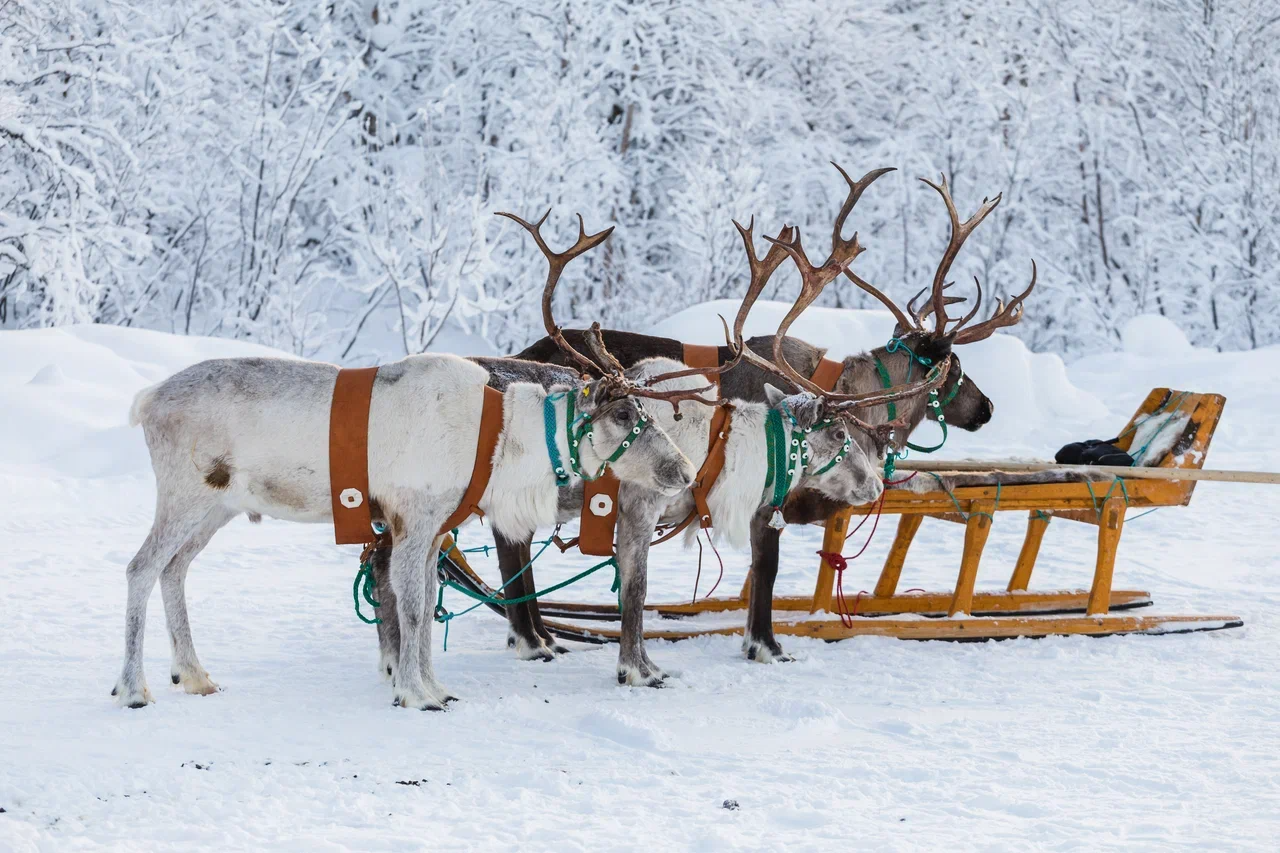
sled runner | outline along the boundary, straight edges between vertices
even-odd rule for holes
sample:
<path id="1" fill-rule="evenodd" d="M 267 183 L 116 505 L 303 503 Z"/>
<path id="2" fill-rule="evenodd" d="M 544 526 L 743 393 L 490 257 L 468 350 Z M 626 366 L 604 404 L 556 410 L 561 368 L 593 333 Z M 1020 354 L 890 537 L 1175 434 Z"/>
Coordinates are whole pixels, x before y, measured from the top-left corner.
<path id="1" fill-rule="evenodd" d="M 814 595 L 774 598 L 774 633 L 834 640 L 863 635 L 921 639 L 969 640 L 1065 634 L 1170 633 L 1239 627 L 1243 621 L 1232 615 L 1146 616 L 1126 612 L 1152 603 L 1148 591 L 1111 589 L 1115 562 L 1127 510 L 1143 511 L 1189 504 L 1196 481 L 1169 478 L 1170 469 L 1200 469 L 1226 401 L 1222 396 L 1153 389 L 1116 442 L 1144 466 L 1108 482 L 1061 482 L 1061 473 L 1046 472 L 1043 482 L 1027 482 L 1025 475 L 1012 485 L 998 462 L 990 463 L 979 484 L 927 492 L 887 490 L 880 506 L 851 507 L 828 520 Z M 1028 588 L 1042 542 L 1053 517 L 1093 525 L 1099 529 L 1094 577 L 1090 589 L 1034 591 Z M 965 525 L 965 537 L 955 589 L 943 592 L 897 592 L 911 543 L 926 516 Z M 900 516 L 897 533 L 873 591 L 846 597 L 842 584 L 845 560 L 840 556 L 852 518 L 877 513 Z M 997 512 L 1029 512 L 1027 533 L 1005 591 L 980 593 L 974 589 L 982 552 Z M 607 641 L 617 638 L 617 631 L 600 623 L 619 619 L 616 606 L 542 600 L 540 607 L 549 629 L 567 639 Z M 646 605 L 646 609 L 668 618 L 714 623 L 717 615 L 746 609 L 750 581 L 738 597 L 705 599 L 692 603 Z M 646 638 L 665 639 L 743 632 L 737 622 L 646 630 Z M 471 585 L 484 590 L 484 583 L 459 556 L 453 568 Z M 936 463 L 915 476 L 941 477 L 947 464 Z M 971 484 L 973 465 L 957 465 Z"/>

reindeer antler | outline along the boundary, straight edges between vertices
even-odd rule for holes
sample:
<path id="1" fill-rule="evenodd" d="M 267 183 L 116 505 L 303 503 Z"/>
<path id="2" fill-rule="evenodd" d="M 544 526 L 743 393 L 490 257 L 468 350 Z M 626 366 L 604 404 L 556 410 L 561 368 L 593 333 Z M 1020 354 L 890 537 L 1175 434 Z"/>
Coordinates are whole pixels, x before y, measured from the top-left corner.
<path id="1" fill-rule="evenodd" d="M 982 300 L 982 283 L 975 277 L 977 295 L 972 309 L 958 321 L 947 315 L 945 307 L 967 301 L 961 297 L 948 296 L 945 292 L 952 286 L 946 279 L 952 264 L 968 237 L 1002 200 L 1002 194 L 992 199 L 985 199 L 977 211 L 965 222 L 960 221 L 946 178 L 943 174 L 938 185 L 922 177 L 921 181 L 939 193 L 947 210 L 951 228 L 948 244 L 935 272 L 931 286 L 920 290 L 908 301 L 906 313 L 882 292 L 848 269 L 844 274 L 860 288 L 874 297 L 892 312 L 900 328 L 905 332 L 914 331 L 941 338 L 951 334 L 954 344 L 969 343 L 987 338 L 998 328 L 1012 326 L 1021 319 L 1023 302 L 1035 286 L 1036 274 L 1034 260 L 1032 280 L 1027 290 L 1012 299 L 1007 306 L 1003 301 L 998 302 L 996 310 L 989 319 L 971 328 L 965 327 L 979 312 Z M 916 303 L 928 289 L 931 298 L 917 311 Z M 931 328 L 926 328 L 925 320 L 932 315 L 935 319 Z"/>
<path id="2" fill-rule="evenodd" d="M 1032 277 L 1028 288 L 1016 297 L 1012 297 L 1007 307 L 1003 300 L 998 300 L 996 308 L 991 317 L 975 326 L 961 329 L 956 335 L 955 344 L 971 343 L 985 339 L 998 329 L 1015 325 L 1021 320 L 1023 313 L 1023 302 L 1036 286 L 1037 271 L 1035 261 L 1032 259 Z"/>
<path id="3" fill-rule="evenodd" d="M 547 259 L 549 266 L 547 279 L 542 298 L 542 313 L 545 326 L 549 335 L 558 346 L 588 372 L 599 370 L 607 375 L 611 372 L 606 364 L 597 364 L 570 345 L 553 317 L 552 308 L 553 294 L 563 270 L 569 262 L 605 241 L 615 228 L 611 226 L 593 235 L 587 235 L 582 215 L 578 214 L 579 235 L 574 245 L 567 250 L 558 253 L 551 250 L 540 233 L 540 226 L 545 223 L 551 212 L 550 208 L 533 225 L 511 212 L 497 212 L 496 215 L 511 219 L 531 234 L 536 244 Z"/>
<path id="4" fill-rule="evenodd" d="M 984 198 L 982 205 L 968 220 L 961 222 L 951 194 L 945 174 L 942 174 L 938 185 L 922 177 L 921 181 L 939 193 L 943 200 L 949 217 L 951 232 L 947 246 L 935 272 L 932 284 L 932 313 L 935 317 L 934 335 L 940 337 L 947 334 L 946 324 L 955 320 L 946 314 L 945 280 L 953 262 L 969 236 L 1002 200 L 1002 193 L 989 200 Z M 951 329 L 951 333 L 956 333 L 963 325 L 963 321 Z"/>
<path id="5" fill-rule="evenodd" d="M 744 344 L 744 328 L 747 317 L 773 274 L 787 258 L 786 250 L 772 245 L 763 259 L 756 256 L 754 242 L 754 215 L 745 228 L 734 219 L 733 223 L 743 240 L 750 272 L 749 285 L 736 315 L 731 338 L 725 322 L 726 342 L 734 353 L 734 357 L 723 365 L 710 368 L 691 368 L 660 375 L 649 381 L 653 384 L 671 379 L 694 375 L 712 376 L 726 373 L 745 359 L 759 368 L 787 379 L 774 364 L 750 351 Z M 784 226 L 777 238 L 790 240 L 795 230 L 792 226 Z"/>

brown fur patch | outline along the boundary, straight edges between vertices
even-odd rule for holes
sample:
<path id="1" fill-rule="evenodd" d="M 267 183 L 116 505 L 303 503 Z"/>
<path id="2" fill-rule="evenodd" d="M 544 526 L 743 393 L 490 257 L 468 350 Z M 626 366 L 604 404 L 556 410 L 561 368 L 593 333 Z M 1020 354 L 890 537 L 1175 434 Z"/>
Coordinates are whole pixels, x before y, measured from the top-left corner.
<path id="1" fill-rule="evenodd" d="M 401 516 L 396 513 L 392 513 L 390 521 L 390 527 L 394 537 L 402 537 L 405 532 L 405 525 Z"/>
<path id="2" fill-rule="evenodd" d="M 250 523 L 256 524 L 260 524 L 262 521 L 262 515 L 258 513 L 254 512 L 247 513 L 247 517 Z"/>
<path id="3" fill-rule="evenodd" d="M 204 479 L 207 485 L 218 490 L 226 489 L 230 483 L 232 471 L 229 461 L 225 455 L 220 455 L 214 459 L 211 466 Z"/>

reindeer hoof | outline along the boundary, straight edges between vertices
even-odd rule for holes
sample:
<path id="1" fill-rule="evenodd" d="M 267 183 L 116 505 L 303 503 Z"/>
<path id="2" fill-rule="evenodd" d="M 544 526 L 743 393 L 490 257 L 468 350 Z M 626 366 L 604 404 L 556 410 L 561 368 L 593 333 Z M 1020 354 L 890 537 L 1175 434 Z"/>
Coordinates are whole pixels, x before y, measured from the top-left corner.
<path id="1" fill-rule="evenodd" d="M 533 642 L 517 636 L 510 641 L 509 647 L 514 649 L 518 658 L 527 661 L 537 660 L 545 662 L 555 660 L 555 654 L 553 650 L 542 643 L 541 638 L 535 638 Z"/>
<path id="2" fill-rule="evenodd" d="M 144 685 L 141 690 L 129 690 L 118 684 L 111 694 L 116 697 L 116 701 L 119 706 L 131 709 L 140 709 L 155 702 L 149 689 Z"/>
<path id="3" fill-rule="evenodd" d="M 625 665 L 620 665 L 617 671 L 618 684 L 627 686 L 660 688 L 664 686 L 666 674 L 656 667 Z"/>
<path id="4" fill-rule="evenodd" d="M 430 700 L 425 697 L 413 697 L 404 695 L 394 697 L 393 706 L 414 709 L 422 711 L 445 711 L 444 705 L 438 702 Z"/>
<path id="5" fill-rule="evenodd" d="M 760 663 L 782 663 L 795 661 L 794 657 L 785 653 L 776 641 L 753 640 L 745 645 L 744 650 L 748 660 Z"/>

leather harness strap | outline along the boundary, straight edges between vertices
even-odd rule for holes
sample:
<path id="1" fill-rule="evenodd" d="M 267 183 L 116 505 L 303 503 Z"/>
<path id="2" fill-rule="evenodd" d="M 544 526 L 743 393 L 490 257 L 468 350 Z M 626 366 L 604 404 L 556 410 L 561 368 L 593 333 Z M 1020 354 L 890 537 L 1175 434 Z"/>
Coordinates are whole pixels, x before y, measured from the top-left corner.
<path id="1" fill-rule="evenodd" d="M 368 445 L 369 419 L 372 391 L 378 367 L 340 370 L 335 384 L 330 414 L 329 456 L 332 509 L 336 544 L 367 544 L 372 536 L 368 475 Z M 476 455 L 470 480 L 459 507 L 442 526 L 439 533 L 443 534 L 455 528 L 473 514 L 483 515 L 478 505 L 491 478 L 493 456 L 503 425 L 503 393 L 486 386 L 483 390 L 482 411 Z"/>
<path id="2" fill-rule="evenodd" d="M 711 419 L 710 444 L 707 456 L 691 489 L 694 498 L 696 514 L 701 528 L 712 527 L 708 496 L 724 466 L 727 440 L 731 427 L 731 406 L 723 401 L 716 409 Z"/>
<path id="3" fill-rule="evenodd" d="M 719 347 L 712 345 L 702 345 L 682 343 L 683 351 L 682 360 L 687 366 L 697 368 L 714 368 L 720 366 L 719 355 Z M 712 374 L 706 378 L 718 387 L 720 383 L 720 374 Z"/>
<path id="4" fill-rule="evenodd" d="M 580 516 L 578 547 L 582 555 L 608 557 L 614 556 L 614 544 L 618 493 L 620 481 L 608 470 L 594 481 L 584 481 L 583 504 Z"/>
<path id="5" fill-rule="evenodd" d="M 369 504 L 368 461 L 368 425 L 372 391 L 378 368 L 339 369 L 334 388 L 331 406 L 329 430 L 329 461 L 332 509 L 336 544 L 365 544 L 371 539 L 371 516 Z"/>
<path id="6" fill-rule="evenodd" d="M 437 535 L 442 535 L 454 529 L 473 515 L 484 516 L 478 504 L 483 496 L 491 477 L 494 452 L 503 426 L 503 393 L 485 385 L 483 389 L 483 401 L 476 455 L 469 483 L 459 506 L 441 527 Z"/>
<path id="7" fill-rule="evenodd" d="M 810 379 L 816 385 L 827 391 L 833 391 L 843 371 L 843 362 L 835 361 L 824 357 L 820 359 L 819 363 Z"/>

